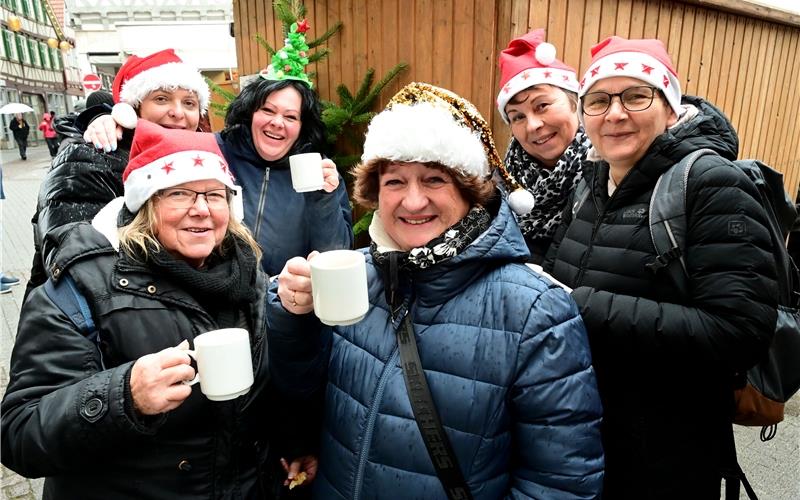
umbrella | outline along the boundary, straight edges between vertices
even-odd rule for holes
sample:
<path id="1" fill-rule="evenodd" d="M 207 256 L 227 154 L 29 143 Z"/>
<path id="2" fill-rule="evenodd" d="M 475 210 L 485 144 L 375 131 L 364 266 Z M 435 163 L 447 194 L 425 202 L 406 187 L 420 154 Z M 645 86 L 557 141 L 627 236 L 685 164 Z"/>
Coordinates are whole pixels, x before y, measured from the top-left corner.
<path id="1" fill-rule="evenodd" d="M 35 112 L 30 106 L 20 103 L 9 103 L 0 107 L 0 114 L 14 114 L 18 113 Z"/>

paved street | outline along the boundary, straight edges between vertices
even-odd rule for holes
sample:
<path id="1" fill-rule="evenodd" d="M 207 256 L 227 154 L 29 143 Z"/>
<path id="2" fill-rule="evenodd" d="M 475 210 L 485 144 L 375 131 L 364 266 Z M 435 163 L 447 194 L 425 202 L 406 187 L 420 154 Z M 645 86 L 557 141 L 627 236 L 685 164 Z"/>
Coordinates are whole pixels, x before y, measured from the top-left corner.
<path id="1" fill-rule="evenodd" d="M 34 210 L 39 185 L 49 166 L 49 157 L 43 144 L 28 151 L 28 161 L 24 162 L 19 159 L 15 150 L 0 151 L 6 200 L 0 201 L 0 217 L 2 249 L 0 256 L 0 268 L 6 273 L 20 278 L 24 281 L 13 289 L 13 293 L 0 295 L 0 392 L 4 392 L 8 379 L 8 369 L 11 350 L 13 346 L 25 283 L 28 278 L 32 255 L 32 233 L 30 219 Z M 800 500 L 800 396 L 796 396 L 787 407 L 786 421 L 779 425 L 777 437 L 767 443 L 760 443 L 758 428 L 736 427 L 736 436 L 741 465 L 750 478 L 753 485 L 762 500 Z M 0 500 L 41 498 L 41 480 L 29 480 L 22 478 L 3 467 Z M 691 409 L 687 409 L 687 419 L 691 414 Z M 743 491 L 741 498 L 746 498 Z"/>

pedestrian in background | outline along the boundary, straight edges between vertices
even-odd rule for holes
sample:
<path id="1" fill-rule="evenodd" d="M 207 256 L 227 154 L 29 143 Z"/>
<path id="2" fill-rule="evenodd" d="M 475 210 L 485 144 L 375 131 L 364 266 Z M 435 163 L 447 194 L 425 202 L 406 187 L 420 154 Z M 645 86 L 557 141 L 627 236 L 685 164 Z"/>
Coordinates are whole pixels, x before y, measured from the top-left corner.
<path id="1" fill-rule="evenodd" d="M 52 111 L 44 113 L 42 121 L 39 123 L 38 128 L 43 133 L 51 158 L 55 158 L 58 151 L 58 143 L 57 134 L 53 126 L 53 122 L 55 117 L 55 112 Z"/>
<path id="2" fill-rule="evenodd" d="M 291 259 L 271 287 L 267 317 L 272 369 L 287 368 L 273 378 L 282 391 L 301 394 L 325 383 L 319 363 L 327 363 L 327 395 L 319 474 L 314 486 L 315 498 L 379 498 L 384 494 L 406 499 L 457 498 L 447 494 L 433 462 L 453 464 L 459 479 L 449 485 L 476 499 L 520 498 L 599 498 L 603 474 L 603 455 L 600 440 L 601 409 L 585 330 L 574 303 L 566 292 L 524 265 L 530 254 L 510 209 L 490 177 L 500 162 L 488 125 L 470 102 L 448 91 L 423 83 L 411 83 L 394 96 L 385 110 L 372 119 L 366 137 L 362 162 L 355 170 L 355 199 L 375 211 L 369 231 L 372 243 L 365 253 L 370 306 L 363 320 L 348 326 L 325 327 L 314 314 L 309 262 L 303 256 Z M 434 414 L 412 405 L 403 371 L 419 364 L 444 430 L 433 449 L 426 446 L 419 426 L 429 430 L 434 423 L 415 419 L 415 413 Z M 420 358 L 413 362 L 398 353 L 399 338 L 409 336 Z M 451 446 L 452 455 L 438 452 Z"/>
<path id="3" fill-rule="evenodd" d="M 512 40 L 499 56 L 500 90 L 497 99 L 497 108 L 504 122 L 510 125 L 512 137 L 505 156 L 500 178 L 531 254 L 531 263 L 541 264 L 562 218 L 562 212 L 571 192 L 582 176 L 582 165 L 591 144 L 578 119 L 578 83 L 574 69 L 556 58 L 555 47 L 545 41 L 544 29 L 536 29 L 519 38 Z"/>
<path id="4" fill-rule="evenodd" d="M 759 190 L 740 169 L 731 164 L 738 154 L 738 139 L 731 123 L 718 109 L 702 99 L 681 94 L 680 81 L 664 45 L 658 40 L 628 40 L 613 36 L 595 46 L 579 92 L 581 117 L 593 146 L 587 157 L 593 167 L 586 171 L 586 197 L 568 203 L 564 225 L 559 229 L 545 268 L 571 289 L 587 327 L 604 410 L 603 434 L 606 463 L 604 497 L 612 499 L 719 499 L 721 478 L 732 472 L 737 460 L 732 428 L 734 391 L 738 378 L 766 354 L 775 325 L 778 290 L 767 215 L 759 202 Z M 711 148 L 717 155 L 704 155 L 696 161 L 686 181 L 686 244 L 680 255 L 688 277 L 688 292 L 682 292 L 658 257 L 651 238 L 648 221 L 650 199 L 659 176 L 699 148 Z"/>
<path id="5" fill-rule="evenodd" d="M 20 157 L 23 160 L 27 160 L 27 155 L 28 137 L 30 128 L 29 125 L 21 113 L 16 113 L 9 126 L 10 129 L 18 146 Z"/>

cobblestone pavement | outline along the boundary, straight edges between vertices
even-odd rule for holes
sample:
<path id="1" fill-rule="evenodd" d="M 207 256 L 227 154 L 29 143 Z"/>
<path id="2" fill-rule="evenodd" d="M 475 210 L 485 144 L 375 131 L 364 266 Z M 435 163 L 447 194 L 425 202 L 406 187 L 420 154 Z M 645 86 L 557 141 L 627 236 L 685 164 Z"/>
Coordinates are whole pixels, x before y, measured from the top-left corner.
<path id="1" fill-rule="evenodd" d="M 23 293 L 28 278 L 33 251 L 30 219 L 34 211 L 39 185 L 49 166 L 49 158 L 46 147 L 42 145 L 29 149 L 29 159 L 25 163 L 19 160 L 15 150 L 0 151 L 6 200 L 0 201 L 0 238 L 2 245 L 0 256 L 0 269 L 9 274 L 22 279 L 22 284 L 13 288 L 13 293 L 0 295 L 0 393 L 4 393 L 8 380 L 8 367 L 16 331 Z M 740 462 L 761 500 L 800 500 L 800 394 L 786 406 L 786 420 L 779 425 L 777 437 L 766 443 L 760 442 L 758 428 L 735 427 L 737 446 Z M 0 500 L 25 499 L 41 499 L 42 480 L 25 479 L 1 466 Z M 746 498 L 743 491 L 741 498 Z"/>

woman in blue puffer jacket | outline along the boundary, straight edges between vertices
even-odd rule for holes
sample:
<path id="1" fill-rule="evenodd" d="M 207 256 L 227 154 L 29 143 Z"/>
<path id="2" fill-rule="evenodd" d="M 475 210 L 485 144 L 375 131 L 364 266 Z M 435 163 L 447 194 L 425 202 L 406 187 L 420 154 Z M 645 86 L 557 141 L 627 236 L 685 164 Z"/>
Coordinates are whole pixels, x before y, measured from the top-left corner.
<path id="1" fill-rule="evenodd" d="M 584 326 L 570 295 L 523 264 L 530 255 L 513 215 L 488 177 L 500 161 L 485 121 L 470 103 L 448 91 L 415 82 L 402 89 L 370 124 L 361 164 L 356 170 L 355 194 L 360 203 L 377 208 L 370 229 L 372 244 L 366 253 L 370 308 L 363 320 L 350 326 L 324 327 L 313 314 L 309 263 L 302 256 L 289 260 L 271 289 L 268 327 L 273 378 L 278 388 L 299 397 L 317 390 L 327 381 L 325 423 L 314 496 L 326 499 L 360 499 L 384 497 L 430 499 L 457 497 L 442 485 L 411 408 L 398 348 L 397 326 L 410 318 L 423 371 L 444 430 L 444 438 L 452 447 L 466 498 L 595 498 L 600 496 L 604 465 L 600 434 L 601 409 Z"/>

